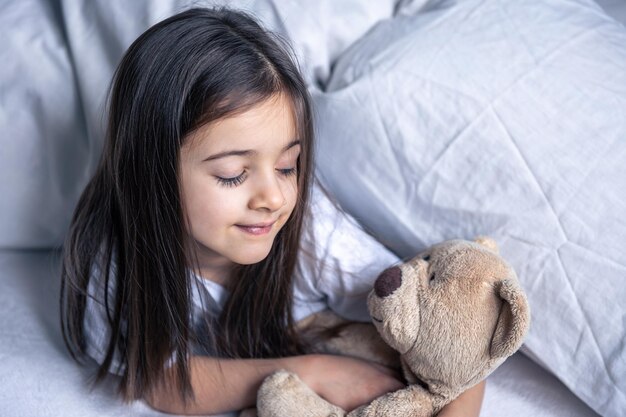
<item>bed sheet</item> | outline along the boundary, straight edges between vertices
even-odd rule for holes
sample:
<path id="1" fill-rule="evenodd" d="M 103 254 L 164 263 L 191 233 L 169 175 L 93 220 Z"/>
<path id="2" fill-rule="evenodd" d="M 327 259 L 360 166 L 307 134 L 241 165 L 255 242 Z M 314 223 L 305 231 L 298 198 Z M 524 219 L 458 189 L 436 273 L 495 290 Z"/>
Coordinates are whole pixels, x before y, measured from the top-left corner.
<path id="1" fill-rule="evenodd" d="M 94 366 L 79 367 L 69 356 L 64 347 L 60 332 L 58 313 L 59 279 L 59 251 L 18 251 L 0 250 L 0 339 L 0 416 L 7 417 L 39 416 L 94 417 L 134 416 L 141 417 L 165 416 L 139 401 L 126 406 L 116 398 L 114 378 L 90 391 L 88 382 Z M 489 377 L 482 415 L 484 417 L 498 417 L 509 415 L 524 417 L 591 417 L 596 415 L 555 378 L 518 352 Z"/>

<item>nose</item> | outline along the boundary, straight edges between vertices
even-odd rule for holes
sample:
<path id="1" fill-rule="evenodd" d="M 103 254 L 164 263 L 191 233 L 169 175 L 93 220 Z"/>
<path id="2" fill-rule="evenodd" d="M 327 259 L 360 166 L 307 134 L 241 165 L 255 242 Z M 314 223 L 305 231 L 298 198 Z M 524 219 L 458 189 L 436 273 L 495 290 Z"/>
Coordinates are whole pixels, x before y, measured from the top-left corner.
<path id="1" fill-rule="evenodd" d="M 374 284 L 374 289 L 377 296 L 383 298 L 388 296 L 392 294 L 395 290 L 401 286 L 402 280 L 402 273 L 399 267 L 391 267 L 382 272 L 376 280 Z"/>
<path id="2" fill-rule="evenodd" d="M 285 196 L 276 176 L 269 177 L 260 180 L 256 186 L 255 191 L 249 202 L 249 208 L 255 210 L 264 209 L 270 211 L 275 211 L 281 208 L 286 202 Z"/>

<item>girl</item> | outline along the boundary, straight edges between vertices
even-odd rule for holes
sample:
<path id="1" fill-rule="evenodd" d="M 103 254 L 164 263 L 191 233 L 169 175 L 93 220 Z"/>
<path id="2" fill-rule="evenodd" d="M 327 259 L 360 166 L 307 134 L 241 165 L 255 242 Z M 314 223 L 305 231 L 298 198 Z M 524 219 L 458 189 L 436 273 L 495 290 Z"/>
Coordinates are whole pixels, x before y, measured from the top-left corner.
<path id="1" fill-rule="evenodd" d="M 143 398 L 154 408 L 171 413 L 210 414 L 253 406 L 258 386 L 266 376 L 279 369 L 291 369 L 324 398 L 348 410 L 402 386 L 391 371 L 360 360 L 326 355 L 307 355 L 293 323 L 311 309 L 293 302 L 292 284 L 311 179 L 313 139 L 312 117 L 307 88 L 284 44 L 264 30 L 248 15 L 224 9 L 191 9 L 152 26 L 131 45 L 115 73 L 109 104 L 109 120 L 104 150 L 99 167 L 79 201 L 66 242 L 62 275 L 61 311 L 64 339 L 74 359 L 90 355 L 100 364 L 95 381 L 101 381 L 109 372 L 121 375 L 119 387 L 126 401 Z M 464 403 L 480 402 L 481 388 Z"/>

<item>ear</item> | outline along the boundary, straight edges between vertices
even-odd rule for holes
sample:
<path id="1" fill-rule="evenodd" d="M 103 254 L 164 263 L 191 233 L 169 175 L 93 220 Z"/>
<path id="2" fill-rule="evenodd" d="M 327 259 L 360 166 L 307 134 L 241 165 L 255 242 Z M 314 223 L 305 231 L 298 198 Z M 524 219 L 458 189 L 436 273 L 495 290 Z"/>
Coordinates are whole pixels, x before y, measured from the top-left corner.
<path id="1" fill-rule="evenodd" d="M 530 311 L 529 306 L 523 291 L 517 282 L 511 279 L 507 279 L 500 282 L 498 292 L 503 301 L 494 333 L 491 342 L 490 353 L 492 358 L 505 358 L 511 355 L 519 349 L 529 328 L 530 322 Z"/>
<path id="2" fill-rule="evenodd" d="M 495 240 L 489 237 L 485 236 L 478 236 L 473 240 L 477 243 L 483 246 L 484 246 L 497 254 L 499 253 L 499 249 Z"/>

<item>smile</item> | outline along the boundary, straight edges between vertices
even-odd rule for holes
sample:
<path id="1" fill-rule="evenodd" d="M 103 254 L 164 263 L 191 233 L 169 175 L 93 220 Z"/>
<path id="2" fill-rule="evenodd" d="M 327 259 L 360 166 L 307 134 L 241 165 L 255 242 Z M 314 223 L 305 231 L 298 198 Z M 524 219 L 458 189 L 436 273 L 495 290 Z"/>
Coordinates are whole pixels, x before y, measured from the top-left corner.
<path id="1" fill-rule="evenodd" d="M 236 227 L 248 234 L 258 236 L 267 234 L 271 231 L 272 227 L 275 222 L 270 223 L 250 225 L 236 225 Z"/>

